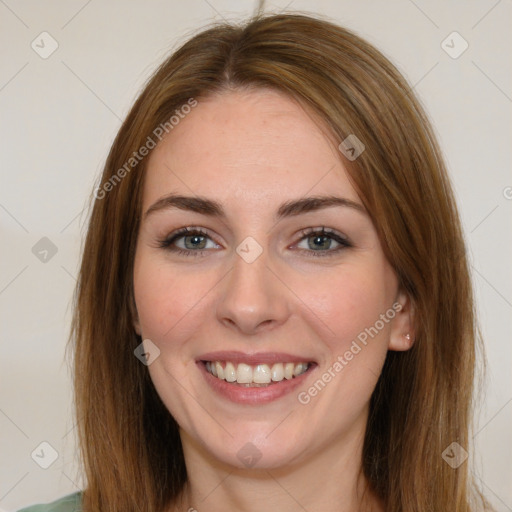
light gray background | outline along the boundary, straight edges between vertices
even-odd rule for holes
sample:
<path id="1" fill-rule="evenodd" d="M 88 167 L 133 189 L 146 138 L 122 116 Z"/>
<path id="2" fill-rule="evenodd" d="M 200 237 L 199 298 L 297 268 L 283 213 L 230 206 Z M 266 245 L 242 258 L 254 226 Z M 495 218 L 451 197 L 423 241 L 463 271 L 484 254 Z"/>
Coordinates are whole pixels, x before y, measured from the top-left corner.
<path id="1" fill-rule="evenodd" d="M 2 231 L 0 278 L 1 333 L 2 337 L 0 415 L 1 440 L 0 507 L 8 511 L 27 504 L 51 500 L 79 489 L 71 400 L 71 380 L 63 355 L 70 322 L 70 308 L 86 214 L 83 210 L 119 126 L 147 77 L 160 61 L 192 32 L 212 20 L 239 18 L 253 13 L 258 2 L 246 0 L 134 1 L 107 0 L 39 1 L 0 0 L 0 85 L 1 151 L 0 227 Z M 301 10 L 325 14 L 370 40 L 393 61 L 413 85 L 433 121 L 452 176 L 468 242 L 489 368 L 482 410 L 477 419 L 475 460 L 484 490 L 499 511 L 512 511 L 512 381 L 511 377 L 512 247 L 511 105 L 511 1 L 460 1 L 392 0 L 388 1 L 282 0 L 267 3 L 266 11 Z M 58 452 L 58 459 L 45 471 L 30 456 L 44 440 Z M 441 43 L 455 30 L 470 44 L 468 49 L 456 59 L 447 54 Z M 59 251 L 43 263 L 31 249 L 43 237 L 48 237 Z M 51 43 L 44 31 L 57 41 L 58 49 L 45 60 L 31 48 L 32 41 L 48 50 Z M 460 50 L 461 40 L 444 43 Z"/>

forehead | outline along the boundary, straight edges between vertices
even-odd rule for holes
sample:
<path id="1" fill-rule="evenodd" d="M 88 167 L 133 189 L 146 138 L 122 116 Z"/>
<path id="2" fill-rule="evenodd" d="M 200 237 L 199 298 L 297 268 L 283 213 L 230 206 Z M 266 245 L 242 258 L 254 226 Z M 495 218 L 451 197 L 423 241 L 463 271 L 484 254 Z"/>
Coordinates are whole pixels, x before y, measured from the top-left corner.
<path id="1" fill-rule="evenodd" d="M 359 198 L 351 185 L 332 136 L 324 126 L 292 98 L 282 93 L 264 88 L 248 91 L 230 91 L 198 100 L 198 105 L 159 143 L 150 156 L 145 183 L 144 206 L 169 192 L 195 194 L 213 197 L 221 202 L 230 202 L 237 198 L 254 205 L 263 200 L 280 202 L 289 197 L 301 197 L 309 193 L 338 192 L 355 201 Z"/>

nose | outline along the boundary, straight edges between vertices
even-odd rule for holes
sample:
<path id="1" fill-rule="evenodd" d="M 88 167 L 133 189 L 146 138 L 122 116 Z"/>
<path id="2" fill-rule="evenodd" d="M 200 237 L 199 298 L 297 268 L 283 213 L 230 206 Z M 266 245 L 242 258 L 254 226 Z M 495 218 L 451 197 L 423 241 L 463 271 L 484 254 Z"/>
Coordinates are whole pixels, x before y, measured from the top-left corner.
<path id="1" fill-rule="evenodd" d="M 249 263 L 237 254 L 234 259 L 233 268 L 222 282 L 217 308 L 217 318 L 223 324 L 244 334 L 256 334 L 268 329 L 272 329 L 284 323 L 290 314 L 289 300 L 286 287 L 276 275 L 276 270 L 270 268 L 266 250 L 254 261 Z"/>

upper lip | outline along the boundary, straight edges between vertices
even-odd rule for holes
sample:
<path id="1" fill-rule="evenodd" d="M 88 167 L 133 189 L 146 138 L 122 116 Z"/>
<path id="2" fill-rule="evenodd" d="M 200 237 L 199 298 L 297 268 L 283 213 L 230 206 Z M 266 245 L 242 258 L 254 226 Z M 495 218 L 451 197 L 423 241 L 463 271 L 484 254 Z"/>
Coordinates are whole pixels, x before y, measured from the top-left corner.
<path id="1" fill-rule="evenodd" d="M 254 352 L 249 354 L 238 351 L 217 351 L 204 354 L 197 358 L 197 361 L 228 361 L 234 363 L 245 363 L 250 365 L 282 363 L 292 362 L 296 363 L 305 362 L 315 362 L 312 358 L 305 356 L 299 356 L 287 353 L 277 352 Z"/>

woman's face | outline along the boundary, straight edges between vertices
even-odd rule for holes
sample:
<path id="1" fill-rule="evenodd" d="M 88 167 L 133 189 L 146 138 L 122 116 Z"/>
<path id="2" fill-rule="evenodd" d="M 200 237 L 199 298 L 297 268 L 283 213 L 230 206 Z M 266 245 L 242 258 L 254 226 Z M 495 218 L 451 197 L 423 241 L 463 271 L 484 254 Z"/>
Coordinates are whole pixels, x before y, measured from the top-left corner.
<path id="1" fill-rule="evenodd" d="M 153 360 L 148 368 L 158 394 L 180 426 L 185 450 L 189 444 L 208 456 L 234 466 L 274 468 L 305 460 L 336 444 L 361 448 L 369 402 L 388 351 L 409 349 L 409 309 L 406 296 L 399 291 L 396 277 L 384 255 L 375 230 L 345 172 L 341 153 L 313 121 L 291 98 L 270 90 L 225 93 L 201 101 L 152 152 L 148 165 L 143 196 L 143 213 L 135 257 L 134 286 L 137 315 L 135 326 Z"/>

